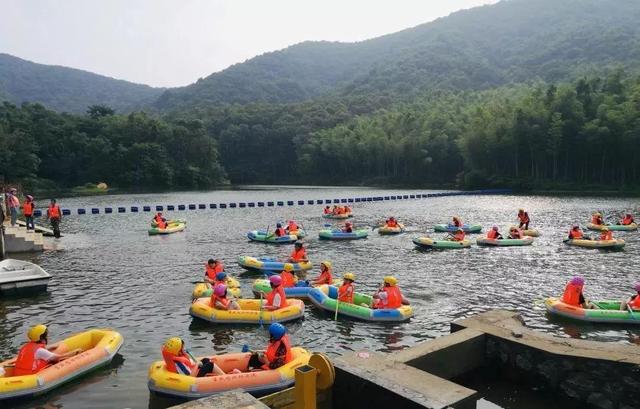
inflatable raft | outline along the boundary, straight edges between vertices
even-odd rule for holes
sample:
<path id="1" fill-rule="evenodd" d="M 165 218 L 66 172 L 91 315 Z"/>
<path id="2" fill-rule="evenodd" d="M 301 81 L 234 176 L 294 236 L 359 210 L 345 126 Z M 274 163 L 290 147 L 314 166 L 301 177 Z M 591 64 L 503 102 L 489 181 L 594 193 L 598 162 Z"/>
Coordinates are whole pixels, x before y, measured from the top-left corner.
<path id="1" fill-rule="evenodd" d="M 207 282 L 202 282 L 196 284 L 192 292 L 192 299 L 194 299 L 206 297 L 210 297 L 213 291 L 213 288 L 211 284 Z M 227 286 L 228 294 L 236 298 L 241 298 L 241 291 L 240 284 L 237 279 L 233 278 L 227 278 Z"/>
<path id="2" fill-rule="evenodd" d="M 176 223 L 174 224 L 168 224 L 167 228 L 163 229 L 157 228 L 158 227 L 153 227 L 148 230 L 148 234 L 151 235 L 163 235 L 170 234 L 178 232 L 185 230 L 186 226 L 186 224 L 182 223 Z"/>
<path id="3" fill-rule="evenodd" d="M 435 240 L 431 238 L 427 237 L 419 237 L 413 239 L 413 243 L 417 246 L 424 248 L 437 249 L 458 249 L 467 248 L 471 247 L 471 242 L 468 240 L 459 241 L 443 240 Z"/>
<path id="4" fill-rule="evenodd" d="M 349 214 L 323 214 L 322 217 L 328 219 L 345 219 L 353 217 L 352 213 L 347 213 Z"/>
<path id="5" fill-rule="evenodd" d="M 288 234 L 278 237 L 273 233 L 268 234 L 264 231 L 252 231 L 247 234 L 248 239 L 252 241 L 274 244 L 290 244 L 295 242 L 298 240 L 298 236 L 290 234 Z"/>
<path id="6" fill-rule="evenodd" d="M 311 289 L 316 288 L 303 281 L 299 281 L 297 286 L 293 287 L 289 287 L 285 288 L 285 294 L 287 298 L 293 298 L 304 299 L 308 298 L 309 293 Z M 265 294 L 271 290 L 270 284 L 268 280 L 264 279 L 258 279 L 253 282 L 252 289 L 254 296 L 260 297 L 260 294 Z M 338 278 L 333 280 L 333 286 L 338 286 L 342 284 L 343 280 Z"/>
<path id="7" fill-rule="evenodd" d="M 638 225 L 635 223 L 628 225 L 619 225 L 615 224 L 611 225 L 597 225 L 590 223 L 586 225 L 589 230 L 602 231 L 606 227 L 610 231 L 635 231 L 638 229 Z"/>
<path id="8" fill-rule="evenodd" d="M 534 237 L 538 237 L 540 236 L 540 232 L 538 230 L 534 229 L 525 229 L 527 230 L 522 230 L 522 234 L 525 236 Z"/>
<path id="9" fill-rule="evenodd" d="M 15 358 L 4 362 L 0 362 L 0 367 L 4 368 L 4 375 L 0 375 L 0 400 L 6 399 L 39 395 L 47 392 L 63 384 L 98 368 L 109 364 L 123 344 L 123 337 L 117 332 L 107 329 L 92 329 L 69 337 L 49 346 L 56 347 L 55 352 L 61 354 L 77 350 L 81 352 L 69 358 L 45 368 L 36 374 L 19 376 L 12 376 Z"/>
<path id="10" fill-rule="evenodd" d="M 625 245 L 625 241 L 621 239 L 607 240 L 602 240 L 566 239 L 562 241 L 568 245 L 588 248 L 618 250 L 623 249 Z"/>
<path id="11" fill-rule="evenodd" d="M 381 235 L 395 235 L 403 233 L 405 230 L 405 226 L 402 224 L 398 223 L 398 226 L 394 227 L 389 227 L 385 225 L 378 228 L 378 233 Z"/>
<path id="12" fill-rule="evenodd" d="M 363 239 L 368 236 L 368 230 L 362 229 L 356 230 L 350 233 L 343 232 L 340 230 L 336 230 L 324 229 L 319 231 L 319 238 L 325 240 L 352 240 Z"/>
<path id="13" fill-rule="evenodd" d="M 533 244 L 534 239 L 528 236 L 522 239 L 507 239 L 509 238 L 502 239 L 498 239 L 478 238 L 476 241 L 479 246 L 493 246 L 497 247 L 504 246 L 525 246 Z"/>
<path id="14" fill-rule="evenodd" d="M 246 372 L 251 355 L 251 353 L 232 353 L 206 357 L 215 362 L 227 375 L 197 377 L 178 374 L 168 371 L 164 361 L 154 362 L 149 369 L 148 387 L 150 391 L 190 399 L 199 398 L 236 389 L 240 389 L 256 395 L 262 395 L 274 392 L 290 387 L 295 382 L 295 369 L 309 363 L 310 355 L 305 349 L 298 347 L 292 347 L 293 360 L 285 365 L 274 370 L 267 370 Z M 230 373 L 235 369 L 245 372 L 242 373 Z M 205 357 L 198 357 L 198 361 Z"/>
<path id="15" fill-rule="evenodd" d="M 370 308 L 373 301 L 373 297 L 359 293 L 354 293 L 354 303 L 337 302 L 338 288 L 333 286 L 324 285 L 313 289 L 309 293 L 309 300 L 317 307 L 333 314 L 338 308 L 338 314 L 361 320 L 377 322 L 400 322 L 409 320 L 414 315 L 411 306 L 407 305 L 403 305 L 396 309 L 374 309 Z"/>
<path id="16" fill-rule="evenodd" d="M 454 232 L 459 228 L 451 224 L 438 224 L 434 225 L 434 232 Z M 482 230 L 482 226 L 477 224 L 472 225 L 464 224 L 463 223 L 462 228 L 465 233 L 480 233 Z"/>
<path id="17" fill-rule="evenodd" d="M 620 310 L 620 301 L 605 300 L 601 301 L 590 301 L 600 308 L 596 309 L 586 309 L 566 304 L 557 298 L 552 297 L 545 300 L 545 306 L 549 314 L 563 317 L 586 322 L 620 324 L 640 324 L 640 311 L 635 311 L 631 313 L 627 310 Z"/>
<path id="18" fill-rule="evenodd" d="M 304 238 L 306 236 L 306 232 L 304 230 L 300 229 L 293 231 L 288 231 L 289 235 L 293 235 L 300 239 Z"/>
<path id="19" fill-rule="evenodd" d="M 172 220 L 167 220 L 167 224 L 169 225 L 174 224 L 185 224 L 188 222 L 184 219 L 176 219 Z M 151 227 L 157 227 L 157 222 L 154 220 L 152 220 L 151 223 Z"/>
<path id="20" fill-rule="evenodd" d="M 248 256 L 240 256 L 238 259 L 238 264 L 245 269 L 269 274 L 269 272 L 279 272 L 283 271 L 285 265 L 291 265 L 294 272 L 310 270 L 313 266 L 311 262 L 291 263 L 278 261 L 274 258 L 266 257 L 261 257 L 257 258 Z"/>
<path id="21" fill-rule="evenodd" d="M 46 291 L 51 275 L 39 266 L 35 264 L 26 261 L 13 259 L 7 259 L 0 262 L 0 296 L 5 295 L 17 295 L 41 291 Z"/>
<path id="22" fill-rule="evenodd" d="M 258 299 L 242 299 L 236 300 L 240 306 L 240 310 L 218 310 L 210 306 L 210 297 L 195 299 L 190 308 L 190 315 L 217 324 L 267 324 L 277 322 L 285 322 L 295 320 L 303 317 L 305 309 L 304 303 L 300 300 L 296 299 L 287 300 L 288 306 L 274 311 L 268 311 L 260 307 L 267 301 Z"/>

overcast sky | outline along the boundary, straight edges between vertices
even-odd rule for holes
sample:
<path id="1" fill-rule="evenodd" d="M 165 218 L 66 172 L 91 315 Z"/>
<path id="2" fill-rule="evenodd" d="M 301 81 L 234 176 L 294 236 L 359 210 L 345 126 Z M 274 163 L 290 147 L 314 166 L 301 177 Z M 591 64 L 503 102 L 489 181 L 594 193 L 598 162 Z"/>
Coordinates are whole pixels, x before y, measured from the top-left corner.
<path id="1" fill-rule="evenodd" d="M 157 86 L 181 86 L 267 51 L 272 51 L 306 40 L 357 41 L 397 31 L 442 17 L 458 10 L 497 2 L 494 0 L 159 0 L 0 0 L 0 51 L 39 63 L 69 66 L 121 79 Z"/>

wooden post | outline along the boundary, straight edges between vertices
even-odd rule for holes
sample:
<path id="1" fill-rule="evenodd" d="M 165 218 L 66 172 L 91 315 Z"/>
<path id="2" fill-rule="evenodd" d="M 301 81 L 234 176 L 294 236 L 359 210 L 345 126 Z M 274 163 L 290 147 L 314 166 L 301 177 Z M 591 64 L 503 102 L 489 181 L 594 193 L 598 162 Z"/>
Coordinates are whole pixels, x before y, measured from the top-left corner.
<path id="1" fill-rule="evenodd" d="M 295 398 L 294 409 L 316 409 L 316 384 L 317 370 L 309 365 L 303 365 L 295 370 L 295 385 L 294 394 Z"/>

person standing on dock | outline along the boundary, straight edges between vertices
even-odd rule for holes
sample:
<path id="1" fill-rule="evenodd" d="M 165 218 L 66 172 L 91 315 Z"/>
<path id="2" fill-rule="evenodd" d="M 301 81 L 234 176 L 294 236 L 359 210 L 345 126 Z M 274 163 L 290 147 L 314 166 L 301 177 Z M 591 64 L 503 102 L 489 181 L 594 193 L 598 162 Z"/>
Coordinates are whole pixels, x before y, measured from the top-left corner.
<path id="1" fill-rule="evenodd" d="M 18 198 L 16 194 L 18 189 L 14 188 L 10 188 L 6 195 L 7 204 L 11 219 L 11 226 L 15 228 L 17 221 L 18 211 L 20 207 L 20 203 Z"/>
<path id="2" fill-rule="evenodd" d="M 33 196 L 27 195 L 24 204 L 23 202 L 22 212 L 25 218 L 26 226 L 26 230 L 35 230 L 34 220 L 33 216 L 35 208 L 35 204 L 33 200 Z"/>
<path id="3" fill-rule="evenodd" d="M 60 231 L 59 227 L 61 220 L 62 216 L 62 212 L 60 208 L 57 204 L 56 199 L 51 199 L 50 204 L 47 210 L 47 217 L 50 221 L 52 228 L 54 232 L 54 237 L 59 238 L 60 236 Z"/>

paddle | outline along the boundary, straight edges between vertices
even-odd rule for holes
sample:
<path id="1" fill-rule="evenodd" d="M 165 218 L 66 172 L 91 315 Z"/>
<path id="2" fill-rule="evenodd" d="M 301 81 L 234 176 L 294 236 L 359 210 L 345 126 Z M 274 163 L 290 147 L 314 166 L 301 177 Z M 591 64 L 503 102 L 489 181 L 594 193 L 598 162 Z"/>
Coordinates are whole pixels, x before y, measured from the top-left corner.
<path id="1" fill-rule="evenodd" d="M 263 307 L 263 292 L 260 292 L 260 299 L 259 318 L 259 323 L 261 330 L 263 327 L 263 319 L 262 315 Z"/>
<path id="2" fill-rule="evenodd" d="M 336 307 L 334 317 L 334 321 L 337 321 L 339 305 L 339 288 L 337 289 L 336 302 Z"/>
<path id="3" fill-rule="evenodd" d="M 626 305 L 628 310 L 631 315 L 631 316 L 635 321 L 636 317 L 636 316 L 634 312 L 633 313 L 633 309 L 630 304 L 631 303 L 627 303 Z"/>
<path id="4" fill-rule="evenodd" d="M 270 225 L 268 225 L 266 230 L 265 231 L 265 240 L 267 240 L 272 237 L 273 234 L 269 235 L 269 229 Z"/>

